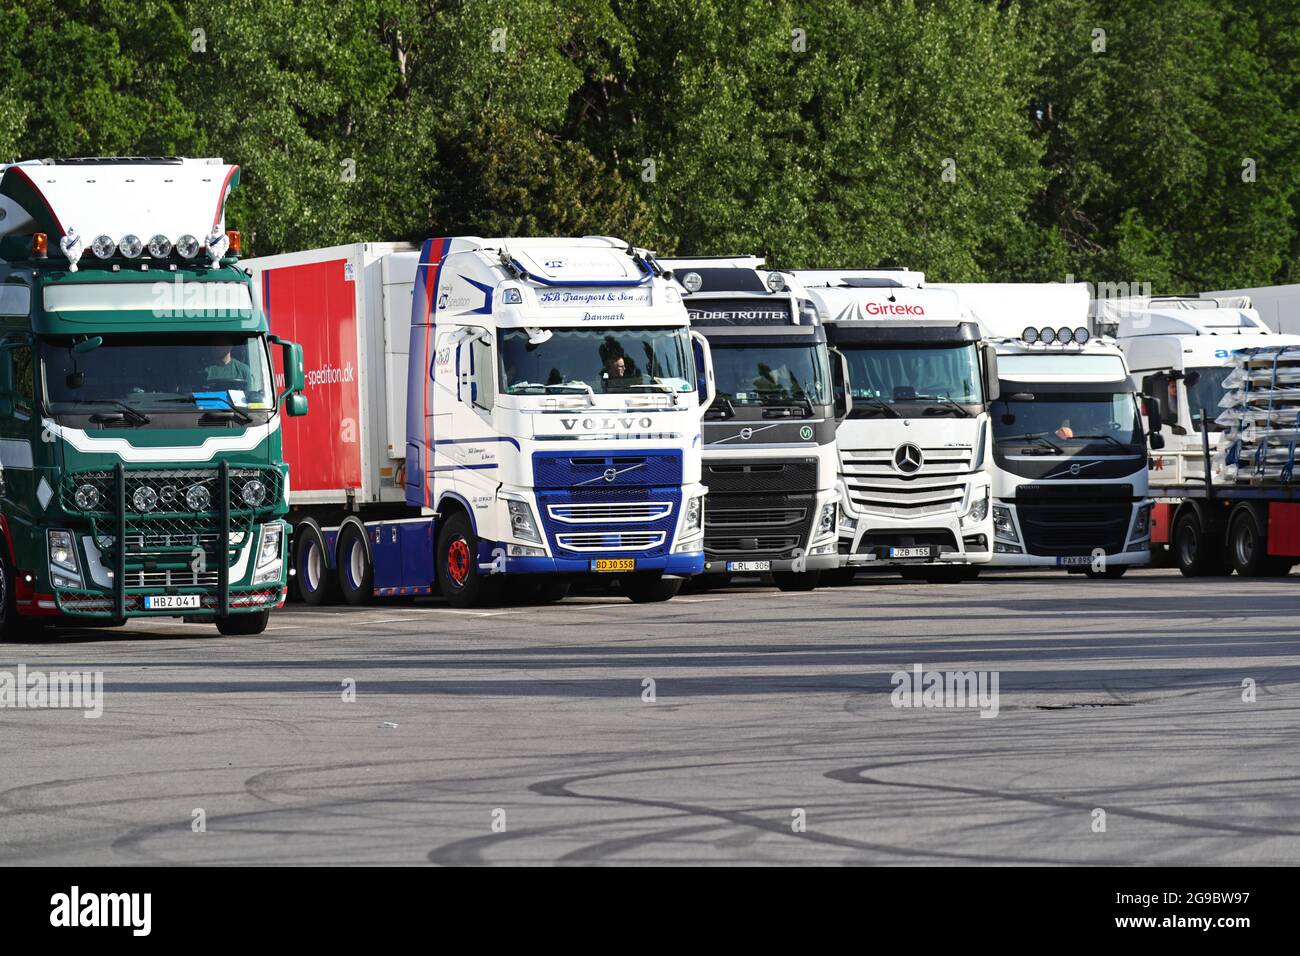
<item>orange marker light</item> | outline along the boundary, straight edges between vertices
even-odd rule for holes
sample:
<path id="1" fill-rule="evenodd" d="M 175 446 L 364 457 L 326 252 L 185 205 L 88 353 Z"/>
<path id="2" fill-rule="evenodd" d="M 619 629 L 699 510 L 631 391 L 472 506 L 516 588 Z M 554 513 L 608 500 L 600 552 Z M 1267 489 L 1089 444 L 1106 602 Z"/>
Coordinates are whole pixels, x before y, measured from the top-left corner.
<path id="1" fill-rule="evenodd" d="M 32 239 L 32 255 L 36 258 L 45 258 L 48 253 L 48 239 L 46 234 L 38 232 L 33 234 Z"/>
<path id="2" fill-rule="evenodd" d="M 226 235 L 229 243 L 228 252 L 235 255 L 241 254 L 241 235 L 239 231 L 227 231 Z"/>

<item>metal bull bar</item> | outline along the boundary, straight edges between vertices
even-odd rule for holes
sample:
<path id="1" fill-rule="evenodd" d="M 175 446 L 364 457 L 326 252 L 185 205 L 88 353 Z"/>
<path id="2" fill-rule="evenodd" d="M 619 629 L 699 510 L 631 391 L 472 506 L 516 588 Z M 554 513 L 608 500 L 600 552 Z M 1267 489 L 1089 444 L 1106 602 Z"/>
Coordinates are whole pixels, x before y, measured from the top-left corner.
<path id="1" fill-rule="evenodd" d="M 127 557 L 127 471 L 119 461 L 114 468 L 114 526 L 112 564 L 114 617 L 119 620 L 126 620 Z M 221 617 L 230 613 L 230 555 L 231 517 L 230 499 L 231 485 L 229 463 L 223 459 L 218 465 L 218 525 L 216 529 L 216 541 L 218 592 L 215 610 Z M 141 535 L 147 537 L 148 532 L 141 528 Z"/>

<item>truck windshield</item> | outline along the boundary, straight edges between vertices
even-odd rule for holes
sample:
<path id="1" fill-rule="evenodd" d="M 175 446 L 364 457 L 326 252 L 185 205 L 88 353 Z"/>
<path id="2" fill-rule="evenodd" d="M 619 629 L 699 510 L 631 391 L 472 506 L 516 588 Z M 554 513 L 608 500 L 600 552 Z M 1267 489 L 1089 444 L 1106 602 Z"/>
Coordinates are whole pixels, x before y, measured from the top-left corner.
<path id="1" fill-rule="evenodd" d="M 996 442 L 1004 453 L 1050 454 L 1131 455 L 1140 452 L 1143 439 L 1136 400 L 1131 392 L 1054 392 L 1005 392 L 990 408 Z"/>
<path id="2" fill-rule="evenodd" d="M 585 393 L 589 387 L 595 393 L 689 392 L 695 389 L 694 359 L 686 328 L 555 329 L 542 341 L 521 328 L 501 332 L 499 348 L 502 388 L 506 394 L 525 395 Z"/>
<path id="3" fill-rule="evenodd" d="M 1187 387 L 1187 396 L 1193 429 L 1198 432 L 1201 430 L 1201 410 L 1205 411 L 1208 431 L 1213 432 L 1220 431 L 1221 427 L 1215 420 L 1222 413 L 1219 403 L 1225 392 L 1223 381 L 1231 370 L 1231 366 L 1211 366 L 1193 369 L 1201 375 L 1195 386 Z"/>
<path id="4" fill-rule="evenodd" d="M 275 392 L 263 340 L 260 336 L 207 334 L 203 335 L 105 335 L 100 346 L 78 353 L 71 337 L 44 338 L 40 347 L 46 403 L 52 413 L 112 411 L 112 406 L 126 404 L 139 411 L 184 410 L 188 407 L 209 410 L 225 408 L 268 411 L 274 407 Z"/>
<path id="5" fill-rule="evenodd" d="M 720 345 L 714 342 L 712 348 L 718 398 L 739 406 L 766 406 L 783 405 L 795 402 L 825 405 L 830 403 L 828 365 L 824 349 L 814 345 L 785 346 L 777 345 Z"/>
<path id="6" fill-rule="evenodd" d="M 980 369 L 975 345 L 971 343 L 957 346 L 842 347 L 849 367 L 850 390 L 855 404 L 851 417 L 870 417 L 880 414 L 882 406 L 918 404 L 934 407 L 947 407 L 979 404 L 983 401 L 980 384 Z"/>

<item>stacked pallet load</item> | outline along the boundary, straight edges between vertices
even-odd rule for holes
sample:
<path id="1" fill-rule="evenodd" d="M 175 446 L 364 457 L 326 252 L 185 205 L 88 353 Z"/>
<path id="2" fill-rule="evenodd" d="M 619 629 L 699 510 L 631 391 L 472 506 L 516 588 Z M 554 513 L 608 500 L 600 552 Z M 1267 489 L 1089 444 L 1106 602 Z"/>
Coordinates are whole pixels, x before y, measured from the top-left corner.
<path id="1" fill-rule="evenodd" d="M 1223 411 L 1215 421 L 1224 428 L 1220 443 L 1219 469 L 1224 481 L 1257 484 L 1287 484 L 1294 481 L 1297 445 L 1300 441 L 1300 346 L 1271 346 L 1240 349 L 1233 354 L 1234 366 L 1223 381 L 1225 392 L 1219 404 Z"/>

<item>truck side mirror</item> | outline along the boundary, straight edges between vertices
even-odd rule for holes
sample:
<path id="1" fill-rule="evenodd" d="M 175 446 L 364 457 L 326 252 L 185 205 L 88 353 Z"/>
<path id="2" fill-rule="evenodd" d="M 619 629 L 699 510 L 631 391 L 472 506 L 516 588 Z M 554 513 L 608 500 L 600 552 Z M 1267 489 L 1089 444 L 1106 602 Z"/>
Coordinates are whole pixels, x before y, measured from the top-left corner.
<path id="1" fill-rule="evenodd" d="M 983 368 L 986 385 L 987 401 L 992 402 L 997 400 L 1000 396 L 1000 383 L 998 371 L 996 348 L 989 344 L 982 346 Z"/>
<path id="2" fill-rule="evenodd" d="M 832 348 L 828 351 L 837 360 L 832 367 L 832 387 L 834 399 L 834 413 L 837 423 L 844 421 L 852 410 L 852 399 L 849 384 L 849 373 L 847 360 L 845 356 L 840 350 Z"/>
<path id="3" fill-rule="evenodd" d="M 286 387 L 289 392 L 301 392 L 305 386 L 305 374 L 303 350 L 300 344 L 292 342 L 282 342 Z"/>
<path id="4" fill-rule="evenodd" d="M 1165 445 L 1165 441 L 1162 434 L 1158 431 L 1153 431 L 1148 434 L 1148 439 L 1149 447 L 1154 450 L 1158 450 L 1163 449 Z"/>
<path id="5" fill-rule="evenodd" d="M 306 415 L 308 411 L 308 402 L 307 397 L 299 392 L 293 392 L 288 395 L 284 402 L 284 410 L 286 414 L 292 417 L 300 417 Z"/>

